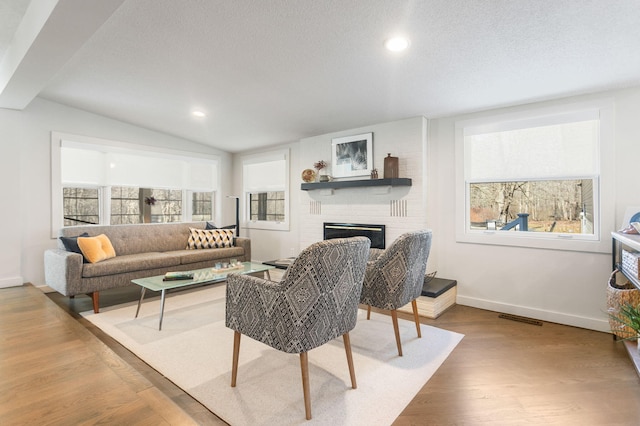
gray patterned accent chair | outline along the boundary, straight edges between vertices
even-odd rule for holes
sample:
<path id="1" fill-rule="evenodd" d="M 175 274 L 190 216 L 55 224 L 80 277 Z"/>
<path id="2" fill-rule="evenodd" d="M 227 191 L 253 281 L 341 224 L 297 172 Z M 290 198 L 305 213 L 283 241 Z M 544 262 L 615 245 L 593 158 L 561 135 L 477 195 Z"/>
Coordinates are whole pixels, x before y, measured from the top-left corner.
<path id="1" fill-rule="evenodd" d="M 352 386 L 357 387 L 348 332 L 355 328 L 361 292 L 371 241 L 365 237 L 354 237 L 326 240 L 315 243 L 302 251 L 285 273 L 279 283 L 251 276 L 232 274 L 227 278 L 226 299 L 226 326 L 234 330 L 234 341 L 231 386 L 236 386 L 241 334 L 245 335 L 283 352 L 299 354 L 301 369 L 306 418 L 311 420 L 311 407 L 309 391 L 309 373 L 307 352 L 338 337 L 343 337 Z M 265 382 L 265 391 L 270 386 Z"/>
<path id="2" fill-rule="evenodd" d="M 371 306 L 390 311 L 392 319 L 399 356 L 403 356 L 396 310 L 411 301 L 418 336 L 420 339 L 421 333 L 416 300 L 421 294 L 423 286 L 427 262 L 430 251 L 432 236 L 431 230 L 421 230 L 402 234 L 386 250 L 372 249 L 366 271 L 361 298 L 361 303 L 368 305 L 367 319 L 369 319 Z"/>

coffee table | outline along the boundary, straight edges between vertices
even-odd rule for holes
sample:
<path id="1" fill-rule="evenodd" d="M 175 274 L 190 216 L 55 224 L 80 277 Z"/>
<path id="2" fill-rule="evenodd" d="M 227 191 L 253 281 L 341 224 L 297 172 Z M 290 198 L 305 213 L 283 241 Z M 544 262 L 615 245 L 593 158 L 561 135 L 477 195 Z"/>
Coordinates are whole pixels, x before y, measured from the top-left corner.
<path id="1" fill-rule="evenodd" d="M 286 270 L 292 264 L 295 259 L 295 257 L 290 257 L 288 258 L 287 258 L 272 260 L 261 262 L 265 265 L 268 265 L 276 267 L 274 268 L 282 269 Z"/>
<path id="2" fill-rule="evenodd" d="M 232 269 L 221 271 L 216 271 L 212 268 L 207 268 L 190 271 L 194 274 L 193 279 L 163 281 L 164 275 L 155 276 L 132 280 L 132 283 L 141 286 L 141 293 L 136 312 L 135 318 L 137 318 L 140 310 L 141 305 L 147 289 L 161 292 L 161 301 L 159 326 L 160 331 L 162 326 L 166 292 L 170 290 L 197 285 L 208 284 L 225 281 L 228 275 L 233 273 L 245 275 L 262 273 L 266 273 L 269 280 L 270 278 L 269 270 L 274 269 L 274 267 L 260 263 L 248 262 L 242 262 L 243 268 Z"/>

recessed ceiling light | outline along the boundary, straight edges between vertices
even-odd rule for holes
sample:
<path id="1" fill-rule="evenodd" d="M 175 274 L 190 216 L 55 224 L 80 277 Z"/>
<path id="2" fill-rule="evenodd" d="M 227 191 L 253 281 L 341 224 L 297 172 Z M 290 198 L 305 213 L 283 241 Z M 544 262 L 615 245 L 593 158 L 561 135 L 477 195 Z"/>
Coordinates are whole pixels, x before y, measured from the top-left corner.
<path id="1" fill-rule="evenodd" d="M 410 43 L 406 37 L 399 36 L 387 39 L 384 44 L 387 49 L 394 52 L 399 52 L 404 50 L 408 48 Z"/>
<path id="2" fill-rule="evenodd" d="M 196 110 L 192 112 L 192 115 L 196 117 L 201 118 L 205 117 L 206 115 L 203 111 L 197 110 Z"/>

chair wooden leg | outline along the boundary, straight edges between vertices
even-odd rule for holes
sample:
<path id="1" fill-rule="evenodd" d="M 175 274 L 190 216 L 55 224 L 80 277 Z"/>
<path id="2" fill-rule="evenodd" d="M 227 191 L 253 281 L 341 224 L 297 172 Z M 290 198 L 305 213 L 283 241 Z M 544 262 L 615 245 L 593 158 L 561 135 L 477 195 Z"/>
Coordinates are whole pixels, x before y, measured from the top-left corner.
<path id="1" fill-rule="evenodd" d="M 235 387 L 236 385 L 237 374 L 239 355 L 240 343 L 241 337 L 241 333 L 237 331 L 234 331 L 234 345 L 233 349 L 232 368 L 231 387 Z"/>
<path id="2" fill-rule="evenodd" d="M 371 309 L 371 305 L 367 305 L 367 320 L 370 320 Z"/>
<path id="3" fill-rule="evenodd" d="M 395 310 L 391 310 L 391 314 L 393 323 L 394 330 L 399 356 L 403 356 L 402 351 L 400 336 L 398 321 L 397 315 L 397 311 Z"/>
<path id="4" fill-rule="evenodd" d="M 348 332 L 343 335 L 344 343 L 350 375 L 353 390 L 357 388 L 356 378 L 355 373 L 351 349 L 349 333 Z"/>
<path id="5" fill-rule="evenodd" d="M 419 318 L 418 311 L 417 302 L 415 298 L 411 303 L 412 303 L 412 308 L 418 337 L 421 338 L 421 331 Z"/>
<path id="6" fill-rule="evenodd" d="M 300 362 L 302 375 L 303 391 L 304 398 L 306 419 L 309 420 L 312 418 L 311 413 L 311 408 L 309 382 L 308 356 L 307 352 L 301 352 L 300 355 Z"/>

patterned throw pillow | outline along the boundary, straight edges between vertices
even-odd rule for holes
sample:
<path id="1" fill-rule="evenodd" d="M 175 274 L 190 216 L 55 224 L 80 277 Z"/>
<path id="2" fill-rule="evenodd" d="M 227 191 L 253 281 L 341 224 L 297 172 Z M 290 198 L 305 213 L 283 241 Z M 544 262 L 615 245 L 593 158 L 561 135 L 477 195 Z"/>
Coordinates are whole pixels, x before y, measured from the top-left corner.
<path id="1" fill-rule="evenodd" d="M 221 229 L 213 230 L 207 230 L 192 228 L 190 228 L 190 235 L 188 240 L 187 249 L 200 249 L 217 248 L 232 247 L 233 245 L 234 230 Z"/>

